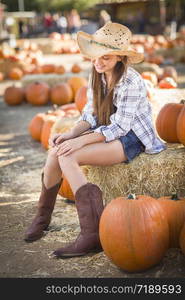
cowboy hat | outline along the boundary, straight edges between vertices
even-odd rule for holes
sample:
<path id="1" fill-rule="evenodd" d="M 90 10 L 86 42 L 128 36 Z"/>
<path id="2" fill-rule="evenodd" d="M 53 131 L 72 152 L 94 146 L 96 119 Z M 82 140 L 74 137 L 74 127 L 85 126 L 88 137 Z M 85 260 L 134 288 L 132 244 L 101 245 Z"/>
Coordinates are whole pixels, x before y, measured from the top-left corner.
<path id="1" fill-rule="evenodd" d="M 130 42 L 132 37 L 131 31 L 125 26 L 121 24 L 109 21 L 102 27 L 93 34 L 92 35 L 81 31 L 77 32 L 77 41 L 80 51 L 85 57 L 93 59 L 100 57 L 104 55 L 111 55 L 128 56 L 130 63 L 137 63 L 141 62 L 144 58 L 143 53 L 139 53 L 130 46 Z"/>

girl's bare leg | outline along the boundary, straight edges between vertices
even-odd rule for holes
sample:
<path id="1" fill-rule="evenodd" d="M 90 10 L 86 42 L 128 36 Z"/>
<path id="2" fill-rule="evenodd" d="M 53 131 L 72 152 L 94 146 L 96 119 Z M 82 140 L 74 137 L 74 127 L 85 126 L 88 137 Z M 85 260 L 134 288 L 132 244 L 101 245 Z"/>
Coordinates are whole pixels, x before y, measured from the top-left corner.
<path id="1" fill-rule="evenodd" d="M 112 165 L 123 162 L 126 158 L 121 142 L 117 140 L 107 143 L 95 143 L 87 145 L 80 149 L 66 156 L 59 156 L 59 162 L 61 169 L 69 183 L 74 194 L 75 194 L 78 189 L 83 185 L 87 183 L 87 179 L 80 167 L 82 165 L 88 165 L 105 166 Z"/>
<path id="2" fill-rule="evenodd" d="M 47 189 L 55 185 L 59 182 L 60 182 L 62 175 L 61 169 L 59 164 L 58 159 L 56 155 L 56 150 L 55 148 L 51 148 L 48 152 L 48 156 L 44 167 L 44 183 Z"/>

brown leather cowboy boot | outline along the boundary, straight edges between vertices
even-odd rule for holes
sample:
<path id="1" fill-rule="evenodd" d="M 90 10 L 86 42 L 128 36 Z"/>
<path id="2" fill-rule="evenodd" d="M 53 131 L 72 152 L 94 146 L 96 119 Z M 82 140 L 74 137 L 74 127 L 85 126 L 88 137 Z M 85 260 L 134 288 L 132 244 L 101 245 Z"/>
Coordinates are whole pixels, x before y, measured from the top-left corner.
<path id="1" fill-rule="evenodd" d="M 73 243 L 66 246 L 67 247 L 60 248 L 53 252 L 54 256 L 59 258 L 79 256 L 85 255 L 90 252 L 94 252 L 103 251 L 100 243 L 99 234 L 99 223 L 101 215 L 103 211 L 103 206 L 102 193 L 98 186 L 91 183 L 87 183 L 78 189 L 75 195 L 75 201 L 77 209 L 80 225 L 81 231 L 77 238 Z"/>
<path id="2" fill-rule="evenodd" d="M 42 173 L 42 188 L 41 193 L 38 204 L 38 211 L 36 215 L 31 224 L 26 232 L 24 240 L 27 242 L 32 242 L 41 238 L 44 234 L 44 230 L 46 230 L 51 220 L 51 215 L 53 211 L 56 200 L 57 194 L 60 188 L 62 180 L 54 186 L 48 189 L 45 187 L 43 179 L 44 175 Z"/>

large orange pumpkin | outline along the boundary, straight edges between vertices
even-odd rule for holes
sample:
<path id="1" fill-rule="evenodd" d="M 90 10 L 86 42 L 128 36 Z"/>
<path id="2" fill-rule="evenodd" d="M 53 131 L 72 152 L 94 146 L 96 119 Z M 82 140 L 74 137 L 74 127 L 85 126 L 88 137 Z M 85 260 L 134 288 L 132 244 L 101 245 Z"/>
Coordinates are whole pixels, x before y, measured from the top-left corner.
<path id="1" fill-rule="evenodd" d="M 87 86 L 88 83 L 86 78 L 82 77 L 73 76 L 69 78 L 67 82 L 71 87 L 73 91 L 73 97 L 75 98 L 76 93 L 79 88 L 83 86 Z"/>
<path id="2" fill-rule="evenodd" d="M 179 139 L 177 135 L 177 128 L 176 130 L 177 125 L 177 121 L 180 113 L 184 105 L 183 103 L 166 103 L 159 112 L 156 119 L 156 129 L 158 133 L 159 136 L 165 141 L 171 143 L 179 143 Z"/>
<path id="3" fill-rule="evenodd" d="M 70 185 L 65 177 L 64 177 L 60 188 L 58 194 L 63 197 L 72 201 L 75 201 L 75 198 L 71 188 Z"/>
<path id="4" fill-rule="evenodd" d="M 35 115 L 29 123 L 28 128 L 28 130 L 31 136 L 34 140 L 40 141 L 41 139 L 41 135 L 42 129 L 46 115 L 45 113 L 39 113 Z"/>
<path id="5" fill-rule="evenodd" d="M 169 227 L 169 247 L 179 247 L 179 235 L 183 225 L 185 221 L 185 198 L 179 197 L 178 198 L 177 194 L 173 194 L 172 196 L 165 196 L 161 197 L 158 199 L 166 215 L 168 221 Z"/>
<path id="6" fill-rule="evenodd" d="M 185 103 L 185 100 L 181 100 L 182 105 L 183 105 L 177 120 L 176 127 L 177 135 L 179 142 L 183 144 L 184 146 L 185 144 L 185 105 L 182 103 Z"/>
<path id="7" fill-rule="evenodd" d="M 185 256 L 185 221 L 184 223 L 179 236 L 179 244 L 182 252 Z"/>
<path id="8" fill-rule="evenodd" d="M 45 119 L 42 128 L 41 132 L 41 136 L 40 140 L 42 145 L 45 149 L 48 149 L 49 147 L 49 139 L 51 131 L 51 129 L 54 124 L 56 120 L 57 116 L 53 115 L 48 115 Z"/>
<path id="9" fill-rule="evenodd" d="M 84 107 L 87 102 L 87 86 L 83 86 L 77 90 L 75 97 L 75 103 L 77 108 L 81 113 Z"/>
<path id="10" fill-rule="evenodd" d="M 61 105 L 69 103 L 73 100 L 73 92 L 71 86 L 67 83 L 61 83 L 56 85 L 51 88 L 50 97 L 52 103 L 59 105 Z"/>
<path id="11" fill-rule="evenodd" d="M 100 232 L 100 239 L 104 252 L 112 261 L 116 265 L 122 269 L 130 272 L 141 271 L 145 270 L 159 263 L 167 251 L 169 243 L 169 230 L 168 223 L 162 208 L 157 199 L 144 195 L 139 195 L 133 199 L 129 199 L 124 197 L 119 197 L 114 199 L 108 203 L 103 212 L 100 219 L 99 234 Z"/>
<path id="12" fill-rule="evenodd" d="M 21 104 L 24 100 L 25 95 L 24 90 L 23 88 L 19 87 L 17 87 L 13 85 L 14 86 L 10 86 L 5 89 L 4 96 L 4 101 L 9 105 L 17 105 Z"/>
<path id="13" fill-rule="evenodd" d="M 43 82 L 36 82 L 29 84 L 26 88 L 26 100 L 33 105 L 39 106 L 47 104 L 49 100 L 50 88 L 48 84 Z"/>

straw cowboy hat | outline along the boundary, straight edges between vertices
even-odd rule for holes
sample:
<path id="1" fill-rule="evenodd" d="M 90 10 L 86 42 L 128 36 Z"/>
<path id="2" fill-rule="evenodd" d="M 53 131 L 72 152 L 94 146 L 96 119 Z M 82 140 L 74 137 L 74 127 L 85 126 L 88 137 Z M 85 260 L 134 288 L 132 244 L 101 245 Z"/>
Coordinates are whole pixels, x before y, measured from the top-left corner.
<path id="1" fill-rule="evenodd" d="M 125 26 L 121 24 L 115 23 L 109 21 L 102 27 L 93 34 L 91 35 L 87 33 L 80 31 L 77 34 L 77 42 L 81 52 L 84 56 L 92 59 L 100 57 L 107 54 L 112 55 L 128 56 L 130 63 L 137 63 L 141 62 L 144 58 L 143 53 L 139 53 L 130 46 L 132 35 L 131 31 Z"/>

